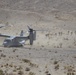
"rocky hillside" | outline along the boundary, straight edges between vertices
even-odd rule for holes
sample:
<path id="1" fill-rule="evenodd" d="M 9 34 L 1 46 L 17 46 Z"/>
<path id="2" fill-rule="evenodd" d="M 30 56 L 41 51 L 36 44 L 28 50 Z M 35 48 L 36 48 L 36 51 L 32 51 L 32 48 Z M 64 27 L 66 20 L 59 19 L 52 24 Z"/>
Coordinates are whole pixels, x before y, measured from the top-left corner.
<path id="1" fill-rule="evenodd" d="M 18 24 L 26 26 L 24 25 L 31 25 L 29 24 L 33 25 L 37 25 L 35 26 L 41 25 L 45 25 L 45 28 L 47 24 L 48 26 L 49 24 L 48 29 L 50 25 L 59 25 L 61 26 L 68 25 L 67 27 L 67 29 L 69 25 L 72 27 L 69 28 L 76 28 L 75 26 L 76 23 L 75 24 L 76 20 L 76 0 L 0 0 L 0 23 L 4 23 L 8 22 L 9 24 L 16 25 L 20 25 Z M 74 25 L 74 26 L 73 26 L 70 25 Z"/>
<path id="2" fill-rule="evenodd" d="M 16 10 L 20 10 L 24 11 L 29 10 L 30 11 L 43 13 L 48 12 L 50 13 L 50 11 L 55 10 L 65 12 L 71 12 L 76 11 L 76 0 L 0 0 L 0 8 L 9 9 Z"/>

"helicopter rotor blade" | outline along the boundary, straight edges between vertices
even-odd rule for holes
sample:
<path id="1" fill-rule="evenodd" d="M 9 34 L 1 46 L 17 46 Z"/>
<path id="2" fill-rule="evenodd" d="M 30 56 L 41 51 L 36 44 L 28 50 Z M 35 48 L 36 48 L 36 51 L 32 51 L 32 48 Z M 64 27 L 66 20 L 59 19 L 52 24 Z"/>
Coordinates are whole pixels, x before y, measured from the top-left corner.
<path id="1" fill-rule="evenodd" d="M 48 30 L 40 30 L 42 29 L 38 30 L 36 28 L 36 30 L 32 28 L 31 28 L 28 26 L 27 26 L 29 30 L 30 32 L 30 30 L 35 31 L 50 31 Z"/>
<path id="2" fill-rule="evenodd" d="M 30 29 L 29 25 L 28 27 L 27 25 L 28 29 Z"/>
<path id="3" fill-rule="evenodd" d="M 48 30 L 32 30 L 35 31 L 50 31 Z"/>

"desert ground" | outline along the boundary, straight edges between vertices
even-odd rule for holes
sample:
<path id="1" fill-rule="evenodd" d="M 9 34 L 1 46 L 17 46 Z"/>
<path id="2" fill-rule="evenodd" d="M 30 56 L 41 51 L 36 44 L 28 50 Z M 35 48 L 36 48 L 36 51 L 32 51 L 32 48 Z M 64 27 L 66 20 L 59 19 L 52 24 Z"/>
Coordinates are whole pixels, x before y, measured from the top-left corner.
<path id="1" fill-rule="evenodd" d="M 29 40 L 24 43 L 26 44 L 22 47 L 13 47 L 7 48 L 9 47 L 3 47 L 3 45 L 2 45 L 5 38 L 1 38 L 0 36 L 0 75 L 76 75 L 76 0 L 0 0 L 0 26 L 4 26 L 1 28 L 0 29 L 0 33 L 2 34 L 6 34 L 12 36 L 19 36 L 22 29 L 25 33 L 24 36 L 28 36 L 27 31 L 28 30 L 27 26 L 29 26 L 34 29 L 39 30 L 43 30 L 41 31 L 37 31 L 36 40 L 35 40 L 33 45 L 31 46 L 30 47 Z"/>

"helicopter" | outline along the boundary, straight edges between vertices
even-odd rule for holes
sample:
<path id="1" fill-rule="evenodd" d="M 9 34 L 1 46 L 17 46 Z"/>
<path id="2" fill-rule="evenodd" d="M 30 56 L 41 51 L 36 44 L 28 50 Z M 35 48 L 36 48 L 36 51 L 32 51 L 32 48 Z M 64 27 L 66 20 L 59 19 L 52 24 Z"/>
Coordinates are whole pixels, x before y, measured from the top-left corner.
<path id="1" fill-rule="evenodd" d="M 1 34 L 0 33 L 0 37 L 5 37 L 4 41 L 3 42 L 3 46 L 6 47 L 20 47 L 24 45 L 27 40 L 29 40 L 30 45 L 33 45 L 33 41 L 37 40 L 36 39 L 36 30 L 33 29 L 28 26 L 29 32 L 28 30 L 29 34 L 29 35 L 25 37 L 26 36 L 22 36 L 24 35 L 23 29 L 21 32 L 19 36 L 12 36 Z"/>

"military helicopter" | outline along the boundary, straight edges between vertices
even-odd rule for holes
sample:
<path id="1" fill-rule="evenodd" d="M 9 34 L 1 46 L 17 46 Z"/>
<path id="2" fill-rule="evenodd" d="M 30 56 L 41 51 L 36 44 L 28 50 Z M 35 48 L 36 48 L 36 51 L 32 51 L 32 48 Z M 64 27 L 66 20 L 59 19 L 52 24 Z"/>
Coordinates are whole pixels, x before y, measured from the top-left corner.
<path id="1" fill-rule="evenodd" d="M 33 41 L 36 40 L 36 30 L 33 29 L 28 26 L 29 32 L 28 30 L 29 34 L 29 35 L 25 37 L 24 35 L 23 37 L 24 33 L 23 30 L 21 31 L 20 36 L 12 36 L 1 34 L 0 33 L 0 37 L 5 37 L 6 38 L 3 43 L 3 46 L 6 47 L 20 47 L 24 45 L 27 40 L 29 40 L 31 46 L 32 44 L 33 46 Z"/>

